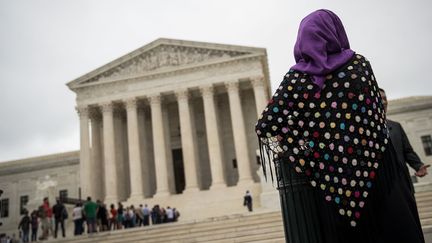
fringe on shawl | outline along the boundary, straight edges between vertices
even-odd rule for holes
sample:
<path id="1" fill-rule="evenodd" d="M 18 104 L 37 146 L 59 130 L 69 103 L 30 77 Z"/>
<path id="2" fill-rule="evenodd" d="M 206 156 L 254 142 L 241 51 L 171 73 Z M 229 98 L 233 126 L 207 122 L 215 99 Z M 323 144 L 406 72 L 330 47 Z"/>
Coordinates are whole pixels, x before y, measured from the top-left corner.
<path id="1" fill-rule="evenodd" d="M 264 176 L 267 182 L 268 180 L 267 173 L 269 172 L 270 174 L 272 183 L 274 183 L 275 178 L 274 177 L 275 173 L 276 173 L 273 158 L 274 160 L 274 154 L 272 150 L 270 148 L 268 144 L 263 141 L 264 138 L 258 138 L 258 142 L 260 151 L 260 160 Z"/>

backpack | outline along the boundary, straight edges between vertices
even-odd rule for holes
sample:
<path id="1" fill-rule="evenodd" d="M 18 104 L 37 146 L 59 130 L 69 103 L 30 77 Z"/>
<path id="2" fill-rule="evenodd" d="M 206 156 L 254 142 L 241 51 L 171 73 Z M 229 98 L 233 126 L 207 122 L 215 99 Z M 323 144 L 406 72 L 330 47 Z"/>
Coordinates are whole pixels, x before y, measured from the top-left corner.
<path id="1" fill-rule="evenodd" d="M 44 208 L 42 204 L 41 206 L 39 206 L 37 213 L 38 217 L 43 218 L 45 218 L 47 216 Z"/>
<path id="2" fill-rule="evenodd" d="M 63 207 L 62 213 L 62 217 L 64 220 L 68 218 L 68 213 L 65 207 Z"/>

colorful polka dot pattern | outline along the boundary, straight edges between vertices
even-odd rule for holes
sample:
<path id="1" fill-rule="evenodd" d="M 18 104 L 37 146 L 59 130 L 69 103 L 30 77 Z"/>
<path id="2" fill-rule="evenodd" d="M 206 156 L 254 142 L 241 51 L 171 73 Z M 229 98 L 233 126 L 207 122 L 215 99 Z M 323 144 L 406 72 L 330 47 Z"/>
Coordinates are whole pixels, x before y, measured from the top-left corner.
<path id="1" fill-rule="evenodd" d="M 260 118 L 256 126 L 256 131 L 263 144 L 272 151 L 275 158 L 284 155 L 298 173 L 305 174 L 310 180 L 310 184 L 323 192 L 324 200 L 335 205 L 340 215 L 347 218 L 351 225 L 355 226 L 360 219 L 384 151 L 388 142 L 388 136 L 383 107 L 377 84 L 368 61 L 362 56 L 357 54 L 348 64 L 326 77 L 325 85 L 321 90 L 313 83 L 308 75 L 292 70 L 288 72 Z"/>

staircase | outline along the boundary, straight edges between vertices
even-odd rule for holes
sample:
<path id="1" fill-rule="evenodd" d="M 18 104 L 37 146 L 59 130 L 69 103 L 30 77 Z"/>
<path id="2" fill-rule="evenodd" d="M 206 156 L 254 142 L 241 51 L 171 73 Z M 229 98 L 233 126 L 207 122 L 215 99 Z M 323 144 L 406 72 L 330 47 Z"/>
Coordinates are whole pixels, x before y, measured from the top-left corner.
<path id="1" fill-rule="evenodd" d="M 124 230 L 98 233 L 91 236 L 81 236 L 58 240 L 55 242 L 74 243 L 86 243 L 105 242 L 109 243 L 132 242 L 160 243 L 165 242 L 188 242 L 192 243 L 207 242 L 211 243 L 216 242 L 220 243 L 235 242 L 260 242 L 265 243 L 276 242 L 285 243 L 281 213 L 278 211 L 265 212 L 263 211 L 251 213 L 239 214 L 217 217 L 201 220 L 181 222 L 143 227 Z M 429 238 L 429 234 L 432 239 L 432 190 L 425 192 L 417 192 L 416 197 L 421 221 L 427 241 L 425 242 L 432 242 Z"/>
<path id="2" fill-rule="evenodd" d="M 423 228 L 428 227 L 432 227 L 432 191 L 428 191 L 424 192 L 418 192 L 415 194 L 421 222 Z"/>
<path id="3" fill-rule="evenodd" d="M 229 242 L 284 242 L 284 235 L 280 212 L 262 212 L 246 214 L 239 214 L 212 218 L 204 220 L 172 223 L 115 231 L 98 233 L 92 236 L 83 236 L 75 237 L 63 240 L 57 240 L 57 242 L 78 243 L 84 243 L 105 242 L 109 243 L 132 242 L 160 243 L 165 242 L 189 242 L 193 243 L 204 242 L 222 242 L 220 243 Z"/>

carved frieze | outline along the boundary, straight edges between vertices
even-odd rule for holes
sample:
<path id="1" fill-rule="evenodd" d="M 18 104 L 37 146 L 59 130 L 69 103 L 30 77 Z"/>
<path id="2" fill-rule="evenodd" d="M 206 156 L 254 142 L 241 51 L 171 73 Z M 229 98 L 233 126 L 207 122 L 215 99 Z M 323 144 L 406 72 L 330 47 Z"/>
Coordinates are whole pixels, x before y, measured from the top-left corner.
<path id="1" fill-rule="evenodd" d="M 107 79 L 116 78 L 133 75 L 134 74 L 142 74 L 151 71 L 168 67 L 179 66 L 191 64 L 195 64 L 211 60 L 229 58 L 247 54 L 246 52 L 221 50 L 213 49 L 198 48 L 179 46 L 161 45 L 149 51 L 143 53 L 123 63 L 118 66 L 107 71 L 87 81 L 88 82 L 102 81 Z"/>
<path id="2" fill-rule="evenodd" d="M 119 94 L 127 93 L 129 90 L 148 89 L 146 85 L 147 81 L 161 80 L 161 84 L 166 82 L 168 92 L 173 82 L 182 82 L 186 76 L 190 78 L 191 74 L 195 78 L 205 79 L 211 77 L 216 77 L 222 74 L 226 75 L 244 72 L 253 72 L 261 68 L 260 63 L 252 59 L 250 60 L 244 60 L 236 62 L 235 65 L 232 63 L 221 63 L 217 65 L 205 66 L 198 70 L 176 71 L 168 75 L 150 76 L 143 78 L 129 79 L 118 82 L 109 82 L 94 86 L 88 86 L 77 89 L 77 100 L 80 101 Z"/>

